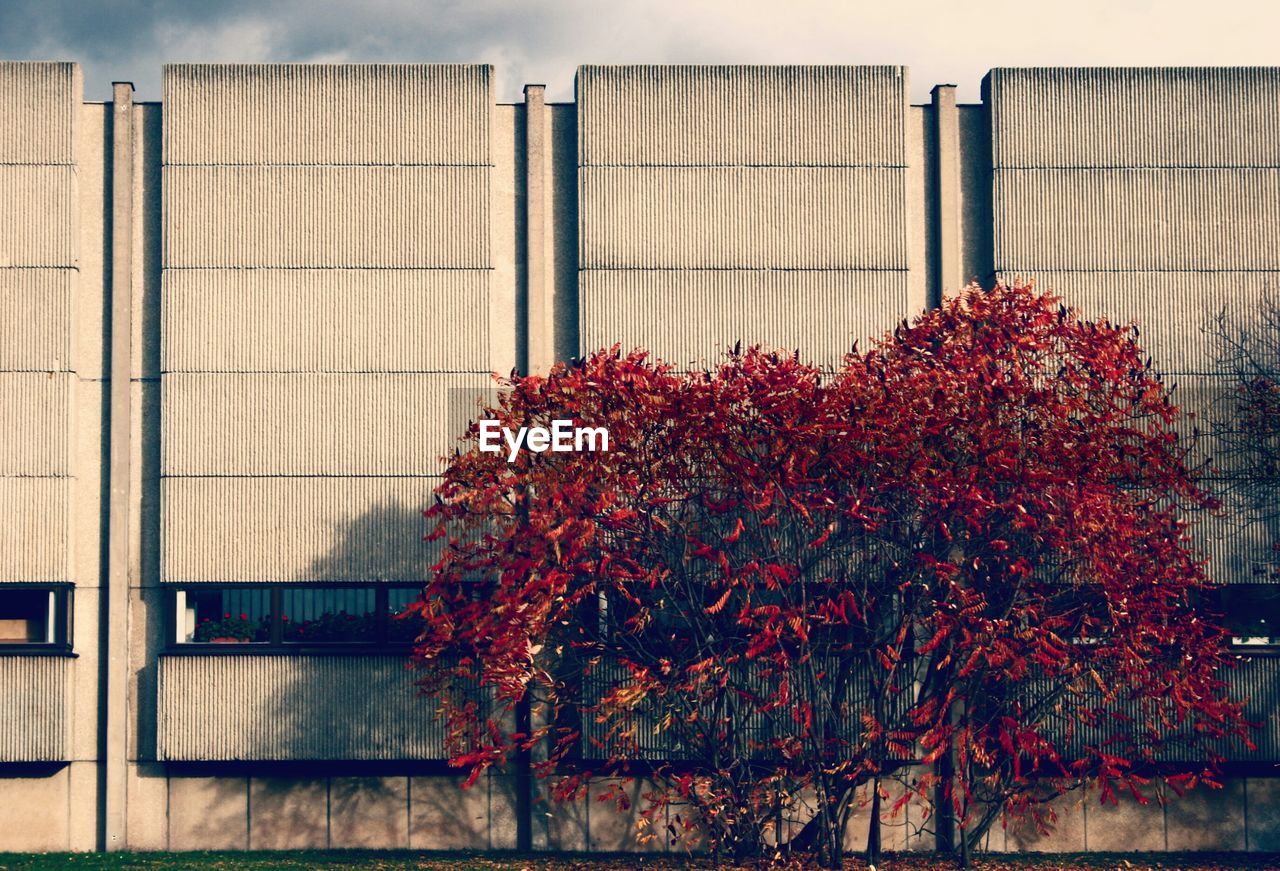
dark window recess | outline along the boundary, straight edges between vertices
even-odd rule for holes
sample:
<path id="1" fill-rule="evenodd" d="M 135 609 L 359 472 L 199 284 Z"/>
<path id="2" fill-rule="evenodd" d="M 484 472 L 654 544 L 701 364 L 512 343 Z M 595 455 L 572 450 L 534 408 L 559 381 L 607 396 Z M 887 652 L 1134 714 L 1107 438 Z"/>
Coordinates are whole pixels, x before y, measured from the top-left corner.
<path id="1" fill-rule="evenodd" d="M 379 614 L 375 600 L 375 592 L 372 588 L 334 589 L 284 588 L 282 592 L 282 620 L 283 641 L 291 643 L 318 643 L 331 642 L 354 643 L 370 643 L 379 641 Z"/>
<path id="2" fill-rule="evenodd" d="M 1250 584 L 1246 585 L 1225 585 L 1217 588 L 1217 609 L 1223 614 L 1224 624 L 1231 632 L 1233 643 L 1240 645 L 1280 645 L 1280 584 Z"/>
<path id="3" fill-rule="evenodd" d="M 420 589 L 416 588 L 390 588 L 386 590 L 388 598 L 388 610 L 387 639 L 389 643 L 407 644 L 415 641 L 422 630 L 422 620 L 416 615 L 412 615 L 406 612 L 407 606 L 420 598 Z"/>
<path id="4" fill-rule="evenodd" d="M 39 646 L 67 648 L 70 640 L 69 617 L 70 587 L 63 586 L 0 585 L 0 649 L 18 647 L 25 649 Z"/>
<path id="5" fill-rule="evenodd" d="M 420 621 L 404 615 L 407 606 L 419 597 L 420 587 L 392 587 L 384 585 L 317 586 L 289 584 L 277 585 L 189 587 L 174 591 L 175 642 L 179 644 L 232 644 L 296 648 L 301 646 L 398 645 L 413 643 L 420 631 Z"/>

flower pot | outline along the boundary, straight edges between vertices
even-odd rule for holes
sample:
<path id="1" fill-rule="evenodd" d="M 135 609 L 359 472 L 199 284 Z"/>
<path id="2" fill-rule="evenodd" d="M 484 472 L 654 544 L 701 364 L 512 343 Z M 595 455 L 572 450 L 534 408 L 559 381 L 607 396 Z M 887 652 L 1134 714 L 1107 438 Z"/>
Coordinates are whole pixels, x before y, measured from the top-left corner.
<path id="1" fill-rule="evenodd" d="M 226 637 L 216 637 L 211 639 L 210 638 L 210 643 L 228 644 L 235 643 L 248 643 L 249 639 L 244 638 Z"/>

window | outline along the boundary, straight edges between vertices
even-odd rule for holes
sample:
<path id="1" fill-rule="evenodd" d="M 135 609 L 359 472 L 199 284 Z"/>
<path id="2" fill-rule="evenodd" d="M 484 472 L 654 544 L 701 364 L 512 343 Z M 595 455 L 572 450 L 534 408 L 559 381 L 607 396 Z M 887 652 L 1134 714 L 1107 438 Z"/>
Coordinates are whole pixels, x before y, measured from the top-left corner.
<path id="1" fill-rule="evenodd" d="M 0 650 L 48 650 L 52 648 L 67 649 L 70 641 L 69 604 L 71 589 L 69 585 L 48 586 L 16 585 L 0 584 Z"/>
<path id="2" fill-rule="evenodd" d="M 171 637 L 176 645 L 242 645 L 220 650 L 295 649 L 306 647 L 330 647 L 410 645 L 420 633 L 420 621 L 403 615 L 408 605 L 419 597 L 420 586 L 277 584 L 273 585 L 193 586 L 173 590 L 174 631 Z"/>
<path id="3" fill-rule="evenodd" d="M 1231 631 L 1233 644 L 1241 646 L 1271 646 L 1280 645 L 1280 584 L 1242 584 L 1238 585 L 1225 585 L 1216 589 L 1220 602 L 1219 607 L 1224 616 L 1224 624 Z"/>

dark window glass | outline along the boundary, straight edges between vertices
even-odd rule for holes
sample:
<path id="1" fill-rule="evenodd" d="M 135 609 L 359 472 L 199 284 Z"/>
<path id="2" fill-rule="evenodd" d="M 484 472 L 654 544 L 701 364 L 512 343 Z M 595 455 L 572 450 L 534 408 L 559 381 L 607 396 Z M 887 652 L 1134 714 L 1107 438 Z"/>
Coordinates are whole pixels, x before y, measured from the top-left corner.
<path id="1" fill-rule="evenodd" d="M 300 584 L 277 584 L 225 587 L 210 585 L 175 590 L 175 631 L 172 637 L 176 643 L 281 645 L 288 646 L 344 644 L 376 646 L 388 644 L 403 645 L 412 643 L 420 633 L 421 622 L 414 615 L 405 613 L 407 606 L 419 597 L 421 588 L 378 585 L 324 586 Z"/>
<path id="2" fill-rule="evenodd" d="M 1280 645 L 1280 584 L 1259 584 L 1255 585 L 1227 585 L 1217 588 L 1225 623 L 1231 631 L 1234 643 L 1244 645 Z"/>
<path id="3" fill-rule="evenodd" d="M 369 643 L 378 641 L 378 618 L 375 605 L 376 595 L 373 588 L 308 588 L 286 587 L 282 589 L 282 639 L 286 642 L 313 643 Z"/>
<path id="4" fill-rule="evenodd" d="M 50 643 L 55 642 L 54 620 L 56 612 L 55 593 L 48 589 L 19 588 L 7 589 L 0 587 L 0 644 L 27 644 Z"/>
<path id="5" fill-rule="evenodd" d="M 70 637 L 69 608 L 71 589 L 67 585 L 53 586 L 0 585 L 0 647 L 20 645 L 68 645 Z"/>

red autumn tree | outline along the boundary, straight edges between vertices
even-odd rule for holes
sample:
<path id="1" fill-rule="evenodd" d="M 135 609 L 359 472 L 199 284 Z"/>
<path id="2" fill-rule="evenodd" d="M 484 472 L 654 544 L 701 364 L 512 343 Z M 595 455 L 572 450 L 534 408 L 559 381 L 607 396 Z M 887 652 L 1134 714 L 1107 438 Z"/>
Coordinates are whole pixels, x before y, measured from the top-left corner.
<path id="1" fill-rule="evenodd" d="M 715 372 L 680 373 L 639 353 L 602 352 L 543 377 L 515 378 L 491 416 L 512 429 L 564 419 L 610 431 L 608 453 L 522 453 L 515 460 L 474 447 L 453 457 L 430 515 L 445 546 L 418 608 L 427 623 L 414 656 L 448 721 L 455 763 L 478 773 L 523 750 L 540 752 L 539 773 L 558 776 L 556 797 L 579 796 L 589 778 L 621 786 L 643 773 L 645 820 L 668 808 L 675 837 L 695 828 L 711 847 L 741 857 L 788 838 L 775 827 L 783 812 L 811 817 L 798 841 L 836 864 L 850 815 L 870 791 L 870 851 L 877 849 L 882 779 L 911 770 L 902 799 L 933 809 L 940 842 L 967 850 L 1000 814 L 1042 816 L 1041 800 L 1090 781 L 1111 801 L 1119 788 L 1133 794 L 1167 762 L 1203 760 L 1183 781 L 1212 771 L 1213 741 L 1245 734 L 1239 706 L 1227 700 L 1217 670 L 1227 662 L 1223 632 L 1195 610 L 1196 595 L 1209 583 L 1186 538 L 1186 512 L 1213 506 L 1175 432 L 1178 413 L 1159 379 L 1143 364 L 1130 329 L 1085 321 L 1029 287 L 971 291 L 916 319 L 828 376 L 788 355 L 756 350 L 730 354 Z M 529 728 L 514 729 L 508 715 L 522 700 L 534 709 Z"/>

